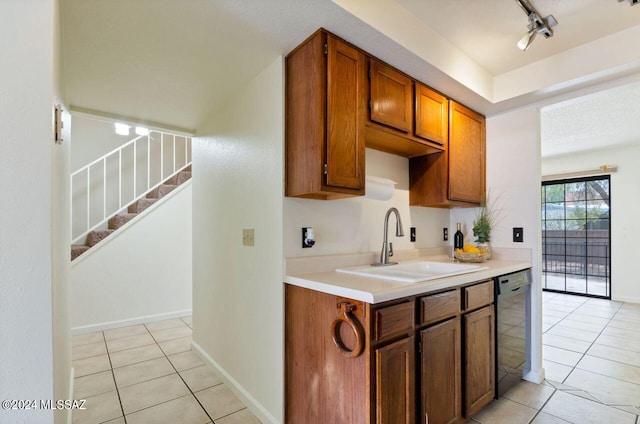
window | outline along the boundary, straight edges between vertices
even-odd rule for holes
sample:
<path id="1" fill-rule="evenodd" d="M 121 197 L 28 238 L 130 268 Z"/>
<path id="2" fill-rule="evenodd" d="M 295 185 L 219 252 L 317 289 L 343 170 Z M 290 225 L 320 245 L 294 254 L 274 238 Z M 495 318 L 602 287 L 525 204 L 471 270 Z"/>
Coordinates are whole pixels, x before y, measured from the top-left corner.
<path id="1" fill-rule="evenodd" d="M 610 176 L 605 176 L 553 181 L 542 182 L 542 228 L 543 290 L 607 298 L 611 298 L 610 239 L 611 211 L 610 205 Z"/>

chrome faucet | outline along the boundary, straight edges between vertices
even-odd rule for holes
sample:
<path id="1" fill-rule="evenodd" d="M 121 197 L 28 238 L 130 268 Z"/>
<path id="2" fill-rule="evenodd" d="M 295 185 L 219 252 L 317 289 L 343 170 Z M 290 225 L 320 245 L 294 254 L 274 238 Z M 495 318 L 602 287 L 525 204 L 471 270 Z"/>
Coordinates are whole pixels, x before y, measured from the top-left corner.
<path id="1" fill-rule="evenodd" d="M 396 215 L 396 236 L 400 237 L 404 236 L 403 228 L 399 212 L 395 207 L 391 207 L 386 213 L 384 220 L 384 232 L 383 243 L 380 258 L 380 263 L 372 264 L 375 266 L 380 266 L 393 265 L 398 263 L 396 262 L 389 262 L 389 257 L 393 256 L 393 248 L 392 243 L 388 243 L 388 225 L 389 217 L 392 212 Z"/>

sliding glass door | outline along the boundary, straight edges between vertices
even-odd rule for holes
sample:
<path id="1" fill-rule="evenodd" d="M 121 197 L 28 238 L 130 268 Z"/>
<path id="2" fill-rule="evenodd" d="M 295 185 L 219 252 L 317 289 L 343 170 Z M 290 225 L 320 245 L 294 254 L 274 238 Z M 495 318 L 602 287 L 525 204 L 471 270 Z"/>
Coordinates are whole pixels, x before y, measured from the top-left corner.
<path id="1" fill-rule="evenodd" d="M 543 290 L 606 298 L 611 298 L 610 235 L 611 221 L 610 180 L 609 176 L 592 177 L 542 182 L 542 238 Z"/>

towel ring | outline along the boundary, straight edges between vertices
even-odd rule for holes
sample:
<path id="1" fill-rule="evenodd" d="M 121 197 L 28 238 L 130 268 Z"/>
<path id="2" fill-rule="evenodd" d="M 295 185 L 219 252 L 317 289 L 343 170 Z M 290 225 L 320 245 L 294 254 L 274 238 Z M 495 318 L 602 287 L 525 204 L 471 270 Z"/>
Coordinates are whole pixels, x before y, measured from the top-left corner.
<path id="1" fill-rule="evenodd" d="M 356 306 L 347 302 L 342 302 L 337 304 L 340 310 L 340 314 L 333 322 L 331 326 L 331 332 L 333 341 L 337 348 L 341 351 L 342 355 L 348 358 L 354 358 L 360 355 L 364 349 L 364 335 L 360 323 L 354 318 L 352 313 L 356 308 Z M 344 344 L 339 334 L 340 327 L 343 322 L 349 325 L 356 338 L 355 348 L 351 349 L 347 348 Z"/>

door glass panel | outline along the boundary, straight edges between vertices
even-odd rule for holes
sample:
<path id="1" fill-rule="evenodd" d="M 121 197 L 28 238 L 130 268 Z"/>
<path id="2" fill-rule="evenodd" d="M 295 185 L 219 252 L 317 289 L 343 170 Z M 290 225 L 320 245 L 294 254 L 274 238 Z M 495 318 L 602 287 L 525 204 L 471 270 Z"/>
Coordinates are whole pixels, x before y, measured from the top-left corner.
<path id="1" fill-rule="evenodd" d="M 543 289 L 597 297 L 610 298 L 611 290 L 610 231 L 611 225 L 610 190 L 610 179 L 608 175 L 588 178 L 543 182 L 542 187 L 542 237 Z"/>

